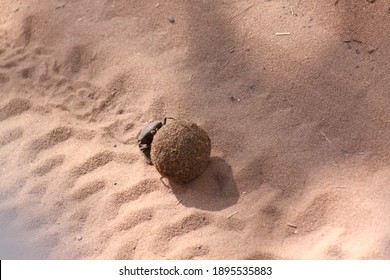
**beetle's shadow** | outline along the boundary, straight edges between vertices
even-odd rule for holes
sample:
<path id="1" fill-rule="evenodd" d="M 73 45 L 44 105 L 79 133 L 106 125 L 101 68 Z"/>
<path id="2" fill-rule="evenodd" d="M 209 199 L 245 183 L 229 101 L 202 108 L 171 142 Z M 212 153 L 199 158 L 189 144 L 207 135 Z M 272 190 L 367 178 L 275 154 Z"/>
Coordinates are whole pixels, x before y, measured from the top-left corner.
<path id="1" fill-rule="evenodd" d="M 169 187 L 170 187 L 180 203 L 187 207 L 192 207 L 204 210 L 213 211 L 218 211 L 231 206 L 237 203 L 239 197 L 239 193 L 234 179 L 231 166 L 223 159 L 219 157 L 212 157 L 204 173 L 200 177 L 189 183 L 182 185 L 169 181 Z"/>

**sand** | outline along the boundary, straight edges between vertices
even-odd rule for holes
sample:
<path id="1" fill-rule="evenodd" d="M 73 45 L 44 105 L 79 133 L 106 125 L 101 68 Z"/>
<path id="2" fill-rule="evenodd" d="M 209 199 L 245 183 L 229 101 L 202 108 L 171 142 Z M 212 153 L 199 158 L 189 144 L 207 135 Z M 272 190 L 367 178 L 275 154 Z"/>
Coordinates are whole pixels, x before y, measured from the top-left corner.
<path id="1" fill-rule="evenodd" d="M 390 36 L 389 1 L 318 0 L 210 1 L 40 0 L 0 1 L 0 258 L 47 259 L 390 259 Z M 166 116 L 192 120 L 208 132 L 212 142 L 211 162 L 202 177 L 185 186 L 173 185 L 161 178 L 154 167 L 147 164 L 137 146 L 136 136 L 147 123 Z"/>

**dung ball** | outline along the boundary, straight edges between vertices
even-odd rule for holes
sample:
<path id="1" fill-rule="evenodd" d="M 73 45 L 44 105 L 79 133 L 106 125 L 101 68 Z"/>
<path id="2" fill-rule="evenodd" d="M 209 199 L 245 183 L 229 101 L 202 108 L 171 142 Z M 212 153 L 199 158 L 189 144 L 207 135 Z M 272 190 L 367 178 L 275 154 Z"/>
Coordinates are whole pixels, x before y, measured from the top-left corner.
<path id="1" fill-rule="evenodd" d="M 151 159 L 153 164 L 161 175 L 176 183 L 187 183 L 199 177 L 204 171 L 209 163 L 211 150 L 211 142 L 209 137 L 206 132 L 195 123 L 183 120 L 173 120 L 159 129 L 153 139 L 151 147 Z"/>

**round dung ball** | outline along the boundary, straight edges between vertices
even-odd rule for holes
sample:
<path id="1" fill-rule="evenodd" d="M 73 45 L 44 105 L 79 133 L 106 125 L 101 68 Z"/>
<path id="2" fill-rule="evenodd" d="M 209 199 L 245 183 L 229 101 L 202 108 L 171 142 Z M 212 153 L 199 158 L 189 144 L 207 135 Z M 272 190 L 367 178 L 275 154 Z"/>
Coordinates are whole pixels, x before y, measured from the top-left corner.
<path id="1" fill-rule="evenodd" d="M 153 164 L 161 175 L 177 183 L 188 183 L 201 175 L 206 168 L 210 159 L 211 147 L 211 142 L 209 137 L 206 132 L 195 123 L 183 120 L 173 120 L 159 129 L 153 139 L 151 147 L 151 159 Z"/>

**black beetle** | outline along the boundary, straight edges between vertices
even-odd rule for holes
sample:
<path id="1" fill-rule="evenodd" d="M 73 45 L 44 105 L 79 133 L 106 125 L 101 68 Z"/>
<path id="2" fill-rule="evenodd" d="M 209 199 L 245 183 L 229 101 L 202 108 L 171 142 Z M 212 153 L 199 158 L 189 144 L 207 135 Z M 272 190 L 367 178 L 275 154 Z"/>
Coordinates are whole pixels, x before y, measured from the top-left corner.
<path id="1" fill-rule="evenodd" d="M 172 117 L 167 117 L 160 121 L 154 121 L 145 126 L 141 131 L 138 137 L 138 144 L 139 148 L 147 161 L 148 165 L 152 165 L 151 157 L 150 154 L 151 150 L 151 146 L 154 136 L 161 127 L 166 124 L 167 119 L 176 119 Z"/>

